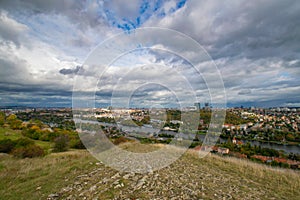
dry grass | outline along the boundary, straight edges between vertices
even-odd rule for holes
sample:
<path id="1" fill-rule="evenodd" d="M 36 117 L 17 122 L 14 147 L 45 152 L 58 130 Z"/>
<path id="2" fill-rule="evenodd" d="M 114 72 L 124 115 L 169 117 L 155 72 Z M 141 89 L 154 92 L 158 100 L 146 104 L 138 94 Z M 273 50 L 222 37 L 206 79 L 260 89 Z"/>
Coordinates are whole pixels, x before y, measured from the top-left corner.
<path id="1" fill-rule="evenodd" d="M 273 168 L 246 160 L 228 157 L 221 157 L 214 155 L 207 156 L 200 159 L 195 151 L 189 150 L 186 154 L 168 167 L 155 172 L 159 174 L 159 179 L 154 183 L 150 179 L 146 181 L 148 185 L 156 184 L 153 188 L 153 193 L 162 195 L 160 199 L 168 199 L 169 192 L 180 193 L 185 190 L 192 189 L 197 197 L 204 199 L 214 199 L 221 197 L 225 199 L 261 199 L 297 199 L 300 195 L 300 172 L 287 169 Z M 7 155 L 0 154 L 0 199 L 46 199 L 49 194 L 60 191 L 62 188 L 73 184 L 77 176 L 83 174 L 87 174 L 93 170 L 101 167 L 101 172 L 90 180 L 89 184 L 95 184 L 105 178 L 110 179 L 118 171 L 102 166 L 94 164 L 97 162 L 86 150 L 79 150 L 62 153 L 53 153 L 42 158 L 24 159 L 17 159 Z M 152 196 L 144 189 L 139 190 L 132 192 L 131 184 L 136 185 L 132 180 L 124 180 L 121 176 L 121 181 L 124 181 L 126 187 L 117 189 L 111 188 L 111 185 L 102 185 L 101 191 L 107 190 L 98 199 L 111 199 L 119 195 L 121 192 L 128 197 L 146 199 L 158 198 L 158 196 Z M 156 145 L 143 145 L 134 143 L 120 145 L 125 149 L 136 152 L 149 152 L 161 147 Z M 85 187 L 90 187 L 93 185 L 88 185 Z"/>
<path id="2" fill-rule="evenodd" d="M 95 163 L 96 160 L 86 151 L 71 151 L 73 152 L 58 153 L 49 155 L 42 158 L 22 159 L 17 159 L 10 156 L 1 155 L 0 160 L 0 165 L 2 166 L 0 169 L 0 199 L 46 199 L 49 193 L 53 192 L 62 187 L 62 186 L 71 182 L 77 174 L 81 173 L 86 170 L 88 170 L 93 166 L 89 163 Z"/>
<path id="3" fill-rule="evenodd" d="M 240 159 L 232 157 L 222 157 L 215 155 L 209 155 L 201 159 L 198 158 L 197 152 L 190 150 L 186 156 L 182 158 L 184 162 L 188 162 L 200 165 L 209 174 L 213 174 L 220 177 L 225 178 L 231 179 L 230 182 L 233 183 L 246 191 L 256 188 L 262 190 L 263 196 L 259 197 L 262 199 L 268 199 L 272 198 L 279 199 L 299 199 L 300 195 L 300 172 L 298 171 L 276 167 L 272 167 L 262 164 L 257 163 L 244 159 Z M 226 186 L 218 185 L 218 189 L 219 188 L 226 190 Z M 213 183 L 210 187 L 215 187 Z"/>
<path id="4" fill-rule="evenodd" d="M 132 141 L 134 142 L 127 143 L 123 143 L 119 145 L 119 147 L 127 151 L 138 153 L 146 153 L 150 152 L 155 151 L 163 147 L 163 145 L 161 144 L 141 144 L 141 143 L 137 141 Z"/>

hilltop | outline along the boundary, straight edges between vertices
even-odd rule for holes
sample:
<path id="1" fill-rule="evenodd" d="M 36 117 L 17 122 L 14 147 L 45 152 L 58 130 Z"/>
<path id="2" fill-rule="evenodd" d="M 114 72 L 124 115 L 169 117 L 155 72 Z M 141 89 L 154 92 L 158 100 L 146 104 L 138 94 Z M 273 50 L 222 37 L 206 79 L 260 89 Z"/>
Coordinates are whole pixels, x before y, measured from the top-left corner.
<path id="1" fill-rule="evenodd" d="M 1 155 L 0 168 L 0 195 L 1 199 L 42 199 L 297 199 L 300 195 L 300 172 L 287 169 L 273 168 L 245 160 L 229 157 L 222 157 L 215 155 L 206 156 L 205 158 L 199 158 L 194 150 L 189 150 L 178 160 L 166 168 L 146 174 L 139 174 L 119 172 L 107 166 L 95 159 L 85 150 L 75 150 L 62 153 L 49 154 L 42 158 L 24 159 L 17 159 L 7 155 Z M 150 144 L 144 145 L 137 143 L 121 144 L 121 147 L 131 151 L 137 152 L 159 148 L 159 146 Z"/>

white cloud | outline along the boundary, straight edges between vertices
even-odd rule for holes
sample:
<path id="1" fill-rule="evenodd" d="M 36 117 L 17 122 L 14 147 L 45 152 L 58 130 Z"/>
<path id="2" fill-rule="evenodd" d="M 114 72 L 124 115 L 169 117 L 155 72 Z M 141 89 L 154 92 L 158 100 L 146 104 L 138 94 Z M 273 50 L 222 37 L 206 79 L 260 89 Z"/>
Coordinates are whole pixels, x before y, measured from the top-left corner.
<path id="1" fill-rule="evenodd" d="M 27 26 L 23 24 L 18 22 L 9 16 L 8 17 L 8 13 L 6 11 L 0 10 L 0 36 L 1 42 L 9 41 L 14 43 L 16 46 L 20 46 L 20 37 L 22 37 L 22 34 L 28 30 L 28 28 Z"/>
<path id="2" fill-rule="evenodd" d="M 162 3 L 156 12 L 148 10 L 142 19 L 143 27 L 151 26 L 174 29 L 190 36 L 202 45 L 210 54 L 219 68 L 224 81 L 229 101 L 234 103 L 272 101 L 282 105 L 287 101 L 300 98 L 299 59 L 300 25 L 299 21 L 300 5 L 297 1 L 265 1 L 261 2 L 253 1 L 187 1 L 181 9 L 173 9 L 176 5 L 175 1 L 167 1 Z M 71 70 L 82 64 L 88 54 L 97 44 L 118 31 L 116 27 L 108 17 L 104 10 L 111 9 L 118 20 L 135 20 L 140 14 L 140 9 L 141 2 L 129 3 L 119 1 L 83 3 L 74 1 L 55 1 L 49 2 L 30 0 L 25 2 L 17 1 L 1 1 L 0 24 L 0 55 L 1 81 L 0 90 L 7 91 L 19 90 L 23 86 L 30 96 L 29 88 L 33 85 L 39 86 L 46 91 L 50 88 L 56 88 L 60 94 L 64 91 L 70 92 L 74 79 L 74 73 L 59 73 L 62 69 Z M 118 79 L 127 73 L 123 68 L 131 69 L 141 65 L 159 64 L 167 67 L 171 67 L 187 77 L 193 88 L 199 94 L 206 93 L 200 98 L 204 101 L 208 98 L 205 80 L 212 81 L 217 72 L 211 67 L 208 55 L 193 51 L 192 45 L 188 45 L 174 34 L 161 34 L 157 39 L 153 31 L 149 30 L 139 40 L 155 42 L 152 50 L 138 51 L 124 55 L 113 63 L 113 68 L 102 77 L 105 82 L 102 89 L 107 95 Z M 162 68 L 157 71 L 147 71 L 147 73 L 138 70 L 127 77 L 128 83 L 117 88 L 120 94 L 126 93 L 134 86 L 140 83 L 143 76 L 145 80 L 150 80 L 152 75 L 157 77 L 153 80 L 163 79 L 171 85 L 180 85 L 172 76 L 165 78 L 165 72 Z M 94 88 L 97 72 L 104 69 L 98 59 L 103 54 L 96 54 L 94 66 L 84 66 L 80 74 L 83 81 L 89 81 L 86 87 Z M 206 77 L 199 77 L 187 62 L 196 61 L 196 66 Z M 121 45 L 116 42 L 116 52 L 122 52 Z M 213 82 L 209 85 L 213 89 L 221 86 Z M 176 48 L 176 52 L 162 52 L 166 49 Z M 156 96 L 162 91 L 158 90 L 150 94 Z M 149 2 L 150 10 L 154 8 L 154 3 Z M 59 95 L 52 94 L 58 102 Z"/>

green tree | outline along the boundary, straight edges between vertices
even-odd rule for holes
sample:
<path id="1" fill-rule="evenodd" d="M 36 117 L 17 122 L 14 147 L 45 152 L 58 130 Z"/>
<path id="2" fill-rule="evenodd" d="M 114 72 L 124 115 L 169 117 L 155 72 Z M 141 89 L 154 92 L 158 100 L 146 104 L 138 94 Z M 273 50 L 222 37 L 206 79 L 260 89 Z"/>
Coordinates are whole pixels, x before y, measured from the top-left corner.
<path id="1" fill-rule="evenodd" d="M 44 150 L 39 146 L 34 144 L 23 147 L 17 148 L 12 151 L 12 154 L 16 157 L 22 158 L 29 157 L 27 158 L 40 157 L 45 155 L 45 154 Z"/>
<path id="2" fill-rule="evenodd" d="M 289 141 L 294 141 L 295 140 L 295 136 L 291 133 L 289 133 L 286 135 L 286 139 Z"/>
<path id="3" fill-rule="evenodd" d="M 9 139 L 2 139 L 4 140 L 0 140 L 0 152 L 3 153 L 10 153 L 12 151 L 16 144 L 15 142 Z"/>
<path id="4" fill-rule="evenodd" d="M 55 139 L 54 142 L 55 143 L 53 151 L 56 152 L 63 152 L 68 150 L 69 146 L 69 139 L 68 135 L 61 135 Z"/>
<path id="5" fill-rule="evenodd" d="M 9 124 L 15 122 L 13 121 L 17 120 L 17 116 L 15 114 L 11 114 L 7 117 L 7 121 Z"/>
<path id="6" fill-rule="evenodd" d="M 4 112 L 0 112 L 0 126 L 4 125 L 5 121 L 5 113 Z"/>

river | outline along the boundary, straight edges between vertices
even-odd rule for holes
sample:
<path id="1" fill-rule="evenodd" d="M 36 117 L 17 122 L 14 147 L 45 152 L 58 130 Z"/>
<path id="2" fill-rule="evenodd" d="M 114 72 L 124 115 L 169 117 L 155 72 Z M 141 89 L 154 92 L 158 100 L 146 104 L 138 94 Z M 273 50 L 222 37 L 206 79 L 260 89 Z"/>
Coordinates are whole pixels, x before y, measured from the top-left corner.
<path id="1" fill-rule="evenodd" d="M 113 124 L 101 122 L 84 120 L 80 120 L 81 122 L 88 123 L 97 124 L 105 126 L 116 126 L 120 129 L 125 132 L 130 136 L 136 136 L 138 133 L 146 137 L 154 134 L 154 135 L 158 133 L 163 133 L 175 136 L 179 136 L 184 139 L 189 139 L 193 138 L 193 134 L 184 134 L 171 131 L 161 131 L 158 129 L 147 126 L 127 126 L 119 124 Z M 260 146 L 263 148 L 269 148 L 277 150 L 282 150 L 286 152 L 287 153 L 295 153 L 300 154 L 300 146 L 298 145 L 288 145 L 280 144 L 265 142 L 246 140 L 242 140 L 243 144 L 248 142 L 252 145 Z M 205 137 L 205 135 L 198 135 L 199 136 L 198 138 L 203 141 Z M 224 139 L 220 138 L 220 142 L 222 143 L 227 141 L 227 139 Z"/>
<path id="2" fill-rule="evenodd" d="M 257 146 L 261 146 L 263 148 L 268 148 L 278 150 L 282 150 L 286 152 L 287 153 L 295 153 L 300 154 L 300 146 L 298 145 L 291 145 L 279 144 L 267 142 L 263 142 L 250 140 L 240 140 L 244 143 L 245 143 L 249 142 L 252 146 L 256 145 Z M 227 140 L 228 139 L 224 139 L 220 138 L 220 142 L 226 142 Z"/>

